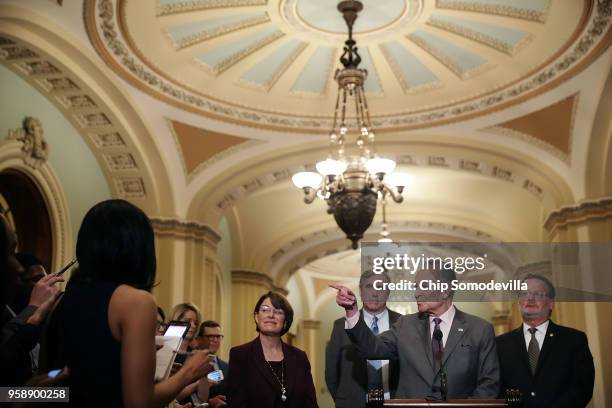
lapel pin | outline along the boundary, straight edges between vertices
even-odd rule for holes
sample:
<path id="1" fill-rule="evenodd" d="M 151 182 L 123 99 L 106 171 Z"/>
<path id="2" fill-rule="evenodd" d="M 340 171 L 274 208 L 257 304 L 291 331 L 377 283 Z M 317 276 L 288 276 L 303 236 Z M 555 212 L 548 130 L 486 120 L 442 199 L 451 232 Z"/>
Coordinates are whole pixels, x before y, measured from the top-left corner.
<path id="1" fill-rule="evenodd" d="M 549 337 L 553 337 L 554 335 L 554 333 L 550 333 L 549 336 Z"/>
<path id="2" fill-rule="evenodd" d="M 457 329 L 459 332 L 463 332 L 464 331 L 463 328 L 459 328 Z"/>

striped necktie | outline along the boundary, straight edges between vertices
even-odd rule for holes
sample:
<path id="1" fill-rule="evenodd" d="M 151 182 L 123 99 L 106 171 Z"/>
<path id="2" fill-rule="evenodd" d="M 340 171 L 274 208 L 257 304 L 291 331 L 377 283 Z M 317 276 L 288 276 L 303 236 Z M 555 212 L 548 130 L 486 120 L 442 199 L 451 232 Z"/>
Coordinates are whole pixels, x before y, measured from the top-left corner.
<path id="1" fill-rule="evenodd" d="M 535 335 L 537 329 L 532 327 L 527 330 L 531 333 L 531 336 L 528 347 L 528 354 L 529 362 L 531 369 L 532 375 L 535 375 L 536 370 L 540 352 L 540 348 Z"/>
<path id="2" fill-rule="evenodd" d="M 438 317 L 433 319 L 434 324 L 435 324 L 432 337 L 432 355 L 434 364 L 434 368 L 435 372 L 439 371 L 442 358 L 443 347 L 442 342 L 442 336 L 443 334 L 439 326 L 442 320 Z"/>
<path id="3" fill-rule="evenodd" d="M 379 334 L 378 320 L 378 316 L 373 316 L 371 327 L 370 327 L 373 334 L 376 336 Z M 368 362 L 372 367 L 376 369 L 380 369 L 382 365 L 381 361 L 379 360 L 368 360 Z"/>

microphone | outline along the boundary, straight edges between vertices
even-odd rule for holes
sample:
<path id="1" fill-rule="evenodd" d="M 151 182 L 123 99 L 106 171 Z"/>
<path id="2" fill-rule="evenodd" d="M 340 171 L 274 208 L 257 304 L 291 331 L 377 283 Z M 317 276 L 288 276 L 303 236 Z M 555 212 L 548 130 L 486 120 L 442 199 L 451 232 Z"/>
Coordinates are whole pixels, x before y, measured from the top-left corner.
<path id="1" fill-rule="evenodd" d="M 445 401 L 447 400 L 447 389 L 448 391 L 447 382 L 447 378 L 446 373 L 444 369 L 444 365 L 442 363 L 442 356 L 440 352 L 437 357 L 438 361 L 440 381 L 440 389 L 442 400 Z M 441 330 L 437 329 L 439 330 L 434 330 L 433 336 L 434 340 L 439 341 L 441 346 L 442 342 L 443 334 Z"/>

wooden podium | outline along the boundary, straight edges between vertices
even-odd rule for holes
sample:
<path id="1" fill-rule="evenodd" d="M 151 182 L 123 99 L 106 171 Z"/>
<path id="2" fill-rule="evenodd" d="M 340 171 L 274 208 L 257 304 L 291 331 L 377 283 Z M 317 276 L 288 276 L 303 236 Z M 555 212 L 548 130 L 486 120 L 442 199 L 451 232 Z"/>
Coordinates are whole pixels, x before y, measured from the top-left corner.
<path id="1" fill-rule="evenodd" d="M 388 400 L 384 401 L 382 407 L 386 408 L 389 407 L 403 408 L 424 407 L 446 408 L 457 407 L 464 407 L 481 408 L 488 407 L 505 408 L 509 407 L 506 400 L 500 399 L 483 400 L 471 399 L 462 399 L 442 401 L 429 401 L 422 399 L 396 399 L 394 400 Z"/>
<path id="2" fill-rule="evenodd" d="M 368 399 L 367 408 L 410 408 L 423 407 L 446 408 L 456 407 L 459 408 L 463 407 L 480 408 L 492 407 L 503 408 L 512 408 L 521 406 L 521 395 L 519 391 L 515 390 L 506 390 L 506 399 L 456 399 L 443 401 L 419 399 L 396 399 L 384 400 L 383 394 L 383 390 L 370 390 L 368 393 Z"/>

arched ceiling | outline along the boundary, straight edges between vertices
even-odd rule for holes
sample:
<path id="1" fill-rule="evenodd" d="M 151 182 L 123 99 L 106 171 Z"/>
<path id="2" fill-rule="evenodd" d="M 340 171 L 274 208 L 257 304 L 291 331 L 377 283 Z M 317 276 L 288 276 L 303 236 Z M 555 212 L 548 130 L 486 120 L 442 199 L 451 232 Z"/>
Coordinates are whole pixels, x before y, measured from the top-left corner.
<path id="1" fill-rule="evenodd" d="M 187 110 L 245 125 L 297 131 L 319 131 L 328 127 L 336 96 L 333 75 L 345 35 L 344 23 L 334 1 L 312 0 L 160 0 L 144 2 L 121 0 L 95 0 L 86 5 L 86 27 L 97 51 L 116 72 L 147 93 Z M 391 0 L 383 1 L 369 0 L 356 24 L 356 36 L 365 68 L 369 71 L 366 89 L 379 131 L 424 126 L 481 114 L 524 100 L 525 96 L 549 89 L 552 81 L 561 81 L 572 67 L 586 57 L 597 41 L 576 54 L 579 36 L 594 21 L 593 1 L 558 2 L 547 0 Z"/>

